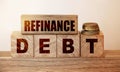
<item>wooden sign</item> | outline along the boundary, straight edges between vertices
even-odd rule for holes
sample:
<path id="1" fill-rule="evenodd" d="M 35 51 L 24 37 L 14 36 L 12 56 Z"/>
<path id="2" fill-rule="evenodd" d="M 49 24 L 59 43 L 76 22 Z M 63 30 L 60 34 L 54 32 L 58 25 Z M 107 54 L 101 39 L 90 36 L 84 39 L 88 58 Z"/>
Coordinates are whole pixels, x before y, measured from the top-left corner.
<path id="1" fill-rule="evenodd" d="M 80 34 L 79 30 L 78 32 L 78 19 L 77 15 L 22 15 L 21 18 L 22 24 L 21 28 L 21 32 L 13 32 L 11 38 L 12 56 L 15 58 L 25 58 L 31 57 L 35 58 L 56 57 L 93 57 L 103 57 L 104 47 L 104 36 L 100 31 L 99 27 L 97 23 L 86 23 L 83 25 L 83 29 Z"/>
<path id="2" fill-rule="evenodd" d="M 78 19 L 77 15 L 22 15 L 21 18 L 21 22 L 22 26 L 21 28 L 22 34 L 77 34 L 78 32 L 78 22 L 77 18 Z"/>

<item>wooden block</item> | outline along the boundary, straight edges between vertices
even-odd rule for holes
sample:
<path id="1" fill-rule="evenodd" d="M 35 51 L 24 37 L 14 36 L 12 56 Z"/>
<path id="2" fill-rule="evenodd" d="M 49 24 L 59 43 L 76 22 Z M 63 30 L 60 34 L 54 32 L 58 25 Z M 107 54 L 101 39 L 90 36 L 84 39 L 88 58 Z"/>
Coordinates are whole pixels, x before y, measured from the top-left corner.
<path id="1" fill-rule="evenodd" d="M 21 32 L 17 31 L 14 31 L 11 36 L 11 45 L 12 49 L 11 47 L 11 53 L 12 57 L 17 58 L 29 58 L 33 57 L 33 35 L 22 35 Z"/>
<path id="2" fill-rule="evenodd" d="M 52 34 L 77 34 L 78 32 L 78 16 L 76 15 L 22 15 L 21 18 L 22 26 L 21 28 L 22 34 L 49 34 L 47 35 Z"/>
<path id="3" fill-rule="evenodd" d="M 34 35 L 34 43 L 35 47 L 34 45 L 35 51 L 34 50 L 35 55 L 35 58 L 42 57 L 56 57 L 56 35 Z"/>
<path id="4" fill-rule="evenodd" d="M 96 35 L 85 35 L 81 34 L 81 57 L 103 57 L 104 47 L 104 36 L 101 31 L 100 34 Z"/>
<path id="5" fill-rule="evenodd" d="M 80 57 L 80 33 L 76 34 L 78 35 L 57 35 L 57 57 Z"/>

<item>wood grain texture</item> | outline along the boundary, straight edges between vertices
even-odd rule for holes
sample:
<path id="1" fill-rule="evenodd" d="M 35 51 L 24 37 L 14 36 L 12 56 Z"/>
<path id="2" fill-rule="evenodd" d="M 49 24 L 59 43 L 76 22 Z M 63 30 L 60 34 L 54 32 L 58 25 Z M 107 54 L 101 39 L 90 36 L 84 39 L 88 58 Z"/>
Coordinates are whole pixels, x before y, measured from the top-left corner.
<path id="1" fill-rule="evenodd" d="M 104 36 L 102 32 L 99 33 L 101 34 L 93 35 L 85 35 L 81 34 L 81 57 L 103 57 L 104 49 Z M 93 44 L 94 48 L 93 51 L 95 52 L 91 53 L 90 52 L 90 42 L 86 42 L 86 39 L 97 39 L 97 42 L 94 42 L 94 46 Z"/>
<path id="2" fill-rule="evenodd" d="M 47 35 L 52 34 L 77 34 L 78 32 L 78 16 L 76 15 L 22 15 L 21 18 L 21 22 L 22 26 L 21 29 L 22 34 L 49 34 Z M 30 20 L 35 20 L 33 21 L 39 20 L 40 22 L 39 24 L 41 24 L 41 23 L 41 19 L 43 22 L 43 26 L 45 25 L 45 21 L 44 23 L 45 19 L 47 22 L 48 20 L 51 21 L 53 20 L 53 21 L 57 22 L 57 19 L 59 21 L 64 21 L 62 22 L 63 24 L 65 20 L 69 20 L 67 21 L 71 20 L 75 22 L 74 23 L 73 25 L 75 26 L 71 26 L 74 28 L 74 31 L 68 30 L 70 31 L 65 31 L 64 28 L 65 30 L 64 23 L 61 27 L 63 28 L 63 30 L 59 30 L 51 31 L 51 29 L 49 31 L 47 30 L 48 31 L 43 30 L 42 31 L 40 27 L 39 30 L 40 31 L 34 30 L 36 31 L 31 31 L 31 30 L 30 28 L 30 31 L 26 31 L 24 30 L 25 28 L 25 20 L 32 21 Z M 65 24 L 70 26 L 66 26 L 71 28 L 70 25 L 72 24 L 67 24 Z M 35 25 L 36 26 L 35 22 L 34 21 L 35 27 L 34 25 L 34 29 L 36 29 Z M 54 27 L 58 27 L 58 25 L 56 22 L 56 26 Z M 51 24 L 52 25 L 50 21 L 50 28 L 51 28 Z M 42 25 L 39 26 L 41 27 Z M 45 29 L 44 27 L 42 28 Z M 31 25 L 29 26 L 31 27 Z M 60 28 L 56 28 L 58 29 Z"/>
<path id="3" fill-rule="evenodd" d="M 80 51 L 81 53 L 80 48 L 80 33 L 79 33 L 75 35 L 57 35 L 57 57 L 80 57 Z M 64 47 L 68 50 L 71 50 L 71 48 L 72 46 L 74 49 L 72 53 L 63 53 L 63 47 L 64 45 L 62 44 L 71 45 L 71 47 L 70 46 L 68 46 Z M 73 41 L 73 44 L 69 44 L 71 43 L 68 41 L 65 43 L 63 43 L 63 38 L 64 40 L 67 39 L 65 40 L 69 39 Z"/>
<path id="4" fill-rule="evenodd" d="M 11 57 L 11 52 L 9 51 L 0 51 L 0 57 Z"/>
<path id="5" fill-rule="evenodd" d="M 25 59 L 15 59 L 8 57 L 9 58 L 4 58 L 2 57 L 6 55 L 6 52 L 0 52 L 0 72 L 120 72 L 120 50 L 117 51 L 117 50 L 112 51 L 109 50 L 105 51 L 105 57 L 103 58 L 43 58 L 35 59 L 31 58 Z M 10 52 L 8 52 L 8 55 L 10 55 Z M 117 58 L 116 56 L 117 54 Z"/>
<path id="6" fill-rule="evenodd" d="M 11 54 L 13 58 L 22 58 L 33 57 L 33 35 L 22 35 L 21 32 L 17 31 L 14 31 L 11 36 Z M 23 53 L 17 53 L 17 39 L 25 39 L 26 40 L 28 44 L 28 48 L 27 52 Z M 26 45 L 21 43 L 21 47 L 19 48 L 24 49 L 25 46 Z"/>
<path id="7" fill-rule="evenodd" d="M 35 58 L 44 57 L 56 57 L 56 35 L 34 35 L 34 48 L 35 50 L 34 51 L 35 55 L 34 56 Z M 49 53 L 40 53 L 39 50 L 40 52 L 40 47 L 42 47 L 43 46 L 43 50 L 48 50 L 51 52 Z M 49 39 L 49 41 L 43 42 L 43 45 L 41 44 L 40 43 L 40 39 Z M 45 47 L 44 48 L 44 44 L 48 44 L 49 46 L 50 47 Z"/>

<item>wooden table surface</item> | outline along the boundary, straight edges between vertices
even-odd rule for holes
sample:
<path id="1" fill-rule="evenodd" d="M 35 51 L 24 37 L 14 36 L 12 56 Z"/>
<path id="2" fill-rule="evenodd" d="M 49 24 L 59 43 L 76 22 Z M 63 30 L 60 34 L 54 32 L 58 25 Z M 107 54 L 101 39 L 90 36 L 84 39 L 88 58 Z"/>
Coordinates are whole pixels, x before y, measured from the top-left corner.
<path id="1" fill-rule="evenodd" d="M 36 59 L 32 58 L 26 59 L 15 59 L 11 58 L 10 53 L 9 51 L 1 51 L 0 54 L 0 72 L 120 72 L 120 50 L 105 50 L 104 55 L 106 57 L 100 58 L 80 58 L 82 57 L 76 58 L 42 58 Z"/>

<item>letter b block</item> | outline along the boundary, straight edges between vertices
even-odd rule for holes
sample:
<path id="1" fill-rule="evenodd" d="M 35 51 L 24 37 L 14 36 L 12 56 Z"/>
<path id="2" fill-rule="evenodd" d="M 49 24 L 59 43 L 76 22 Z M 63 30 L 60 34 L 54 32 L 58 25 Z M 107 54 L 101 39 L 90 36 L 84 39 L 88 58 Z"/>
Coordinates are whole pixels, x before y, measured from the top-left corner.
<path id="1" fill-rule="evenodd" d="M 29 58 L 33 57 L 33 35 L 23 35 L 18 31 L 14 31 L 11 36 L 11 48 L 12 46 L 11 50 L 12 52 L 11 53 L 13 54 L 11 54 L 13 58 Z"/>
<path id="2" fill-rule="evenodd" d="M 80 41 L 80 33 L 76 34 L 78 35 L 57 35 L 57 57 L 80 57 L 80 43 L 79 45 Z"/>
<path id="3" fill-rule="evenodd" d="M 94 35 L 85 35 L 81 34 L 81 57 L 102 57 L 103 56 L 104 48 L 104 36 L 101 31 L 100 34 Z"/>

